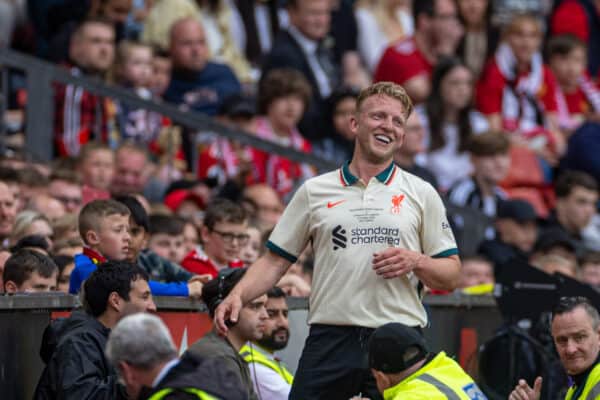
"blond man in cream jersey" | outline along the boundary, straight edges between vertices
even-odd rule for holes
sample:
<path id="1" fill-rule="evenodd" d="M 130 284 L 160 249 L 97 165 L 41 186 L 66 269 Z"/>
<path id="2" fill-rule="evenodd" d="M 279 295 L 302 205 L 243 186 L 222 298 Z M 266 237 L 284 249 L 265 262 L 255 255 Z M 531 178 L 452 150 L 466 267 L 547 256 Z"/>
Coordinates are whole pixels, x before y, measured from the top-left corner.
<path id="1" fill-rule="evenodd" d="M 441 199 L 433 187 L 419 178 L 402 170 L 393 163 L 393 153 L 403 143 L 405 122 L 412 110 L 412 103 L 401 86 L 387 82 L 379 82 L 363 90 L 358 99 L 356 115 L 351 119 L 351 127 L 356 136 L 355 151 L 352 160 L 336 170 L 306 181 L 298 190 L 282 215 L 267 244 L 269 251 L 252 266 L 244 278 L 217 309 L 214 321 L 221 332 L 227 332 L 226 320 L 236 321 L 242 305 L 266 291 L 275 284 L 308 243 L 312 243 L 315 254 L 315 267 L 310 302 L 309 323 L 311 327 L 290 394 L 290 399 L 347 399 L 358 394 L 371 399 L 381 399 L 367 365 L 367 342 L 374 329 L 389 322 L 398 322 L 419 329 L 427 324 L 427 317 L 420 299 L 423 286 L 439 289 L 452 289 L 459 283 L 460 263 L 456 246 Z"/>

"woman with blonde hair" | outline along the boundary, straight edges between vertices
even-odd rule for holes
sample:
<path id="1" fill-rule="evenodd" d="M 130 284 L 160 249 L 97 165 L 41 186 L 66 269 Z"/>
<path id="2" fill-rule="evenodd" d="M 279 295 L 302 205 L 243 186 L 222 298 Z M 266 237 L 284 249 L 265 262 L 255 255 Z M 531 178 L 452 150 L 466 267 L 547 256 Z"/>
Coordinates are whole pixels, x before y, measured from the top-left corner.
<path id="1" fill-rule="evenodd" d="M 53 230 L 48 219 L 43 215 L 35 211 L 26 210 L 17 215 L 10 237 L 10 242 L 11 246 L 15 245 L 22 238 L 33 235 L 38 235 L 44 237 L 48 242 L 50 249 L 52 246 Z"/>

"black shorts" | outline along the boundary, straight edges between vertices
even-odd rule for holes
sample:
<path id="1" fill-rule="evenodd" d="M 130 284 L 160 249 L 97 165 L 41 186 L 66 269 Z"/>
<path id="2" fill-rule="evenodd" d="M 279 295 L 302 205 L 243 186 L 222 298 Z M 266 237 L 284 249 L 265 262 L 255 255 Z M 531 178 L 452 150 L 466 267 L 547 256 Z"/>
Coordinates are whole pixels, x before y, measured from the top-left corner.
<path id="1" fill-rule="evenodd" d="M 378 392 L 375 381 L 368 367 L 368 340 L 375 329 L 349 326 L 337 326 L 312 324 L 299 363 L 289 398 L 291 400 L 323 399 L 332 400 L 347 400 L 359 394 L 372 400 L 382 400 L 382 396 Z"/>

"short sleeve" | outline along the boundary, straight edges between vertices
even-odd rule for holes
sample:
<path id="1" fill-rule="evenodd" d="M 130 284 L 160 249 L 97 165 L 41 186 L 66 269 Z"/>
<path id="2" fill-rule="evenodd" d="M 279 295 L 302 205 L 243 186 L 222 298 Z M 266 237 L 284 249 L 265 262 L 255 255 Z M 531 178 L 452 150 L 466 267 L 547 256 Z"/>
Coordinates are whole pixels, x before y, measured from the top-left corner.
<path id="1" fill-rule="evenodd" d="M 405 40 L 391 46 L 385 50 L 377 67 L 374 78 L 374 82 L 385 81 L 390 81 L 402 85 L 410 79 L 422 74 L 427 74 L 428 71 L 416 53 L 416 49 L 411 40 Z"/>
<path id="2" fill-rule="evenodd" d="M 456 242 L 452 231 L 447 219 L 446 211 L 443 203 L 439 195 L 431 185 L 427 184 L 424 195 L 424 210 L 423 221 L 421 229 L 421 239 L 422 249 L 425 254 L 432 257 L 446 257 L 458 254 Z"/>
<path id="3" fill-rule="evenodd" d="M 271 235 L 266 245 L 268 249 L 292 263 L 296 262 L 299 255 L 304 249 L 309 239 L 310 229 L 310 210 L 308 190 L 306 184 L 302 184 L 296 192 L 280 218 Z"/>

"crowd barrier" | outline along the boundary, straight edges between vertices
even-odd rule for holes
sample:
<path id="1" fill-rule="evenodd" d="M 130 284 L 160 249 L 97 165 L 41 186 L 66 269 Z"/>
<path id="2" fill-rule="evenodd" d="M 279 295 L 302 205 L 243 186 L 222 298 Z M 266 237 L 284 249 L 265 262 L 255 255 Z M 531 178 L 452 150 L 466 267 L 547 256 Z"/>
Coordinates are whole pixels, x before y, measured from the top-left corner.
<path id="1" fill-rule="evenodd" d="M 68 315 L 79 303 L 77 297 L 61 294 L 0 296 L 0 398 L 7 400 L 31 399 L 38 379 L 44 366 L 38 354 L 44 329 L 52 319 Z M 476 372 L 476 356 L 479 345 L 492 336 L 502 322 L 493 298 L 489 296 L 469 296 L 453 294 L 445 296 L 429 296 L 424 299 L 430 320 L 430 326 L 425 329 L 425 334 L 432 349 L 437 351 L 442 349 L 453 356 L 472 373 Z M 155 298 L 160 318 L 164 320 L 181 352 L 211 329 L 212 325 L 203 303 L 183 298 L 160 298 Z M 289 345 L 280 355 L 290 368 L 294 372 L 309 328 L 306 322 L 308 303 L 306 299 L 289 298 L 291 335 Z"/>

